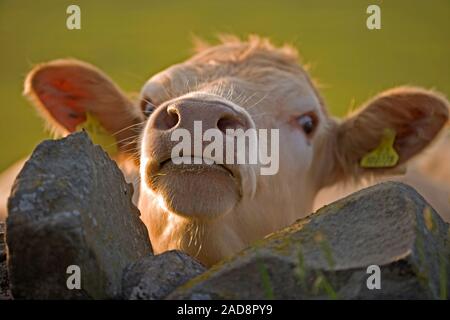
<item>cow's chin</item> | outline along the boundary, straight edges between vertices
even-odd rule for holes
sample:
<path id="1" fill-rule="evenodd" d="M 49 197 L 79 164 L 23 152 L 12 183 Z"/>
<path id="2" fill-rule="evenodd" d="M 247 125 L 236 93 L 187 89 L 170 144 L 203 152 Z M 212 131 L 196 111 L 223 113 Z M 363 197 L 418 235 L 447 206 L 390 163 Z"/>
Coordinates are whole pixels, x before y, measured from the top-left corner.
<path id="1" fill-rule="evenodd" d="M 149 186 L 158 196 L 160 201 L 159 205 L 171 212 L 184 217 L 200 219 L 213 219 L 230 212 L 235 207 L 239 200 L 240 196 L 238 181 L 228 169 L 220 165 L 214 164 L 210 165 L 204 164 L 175 164 L 169 160 L 161 165 L 157 173 L 148 179 Z"/>

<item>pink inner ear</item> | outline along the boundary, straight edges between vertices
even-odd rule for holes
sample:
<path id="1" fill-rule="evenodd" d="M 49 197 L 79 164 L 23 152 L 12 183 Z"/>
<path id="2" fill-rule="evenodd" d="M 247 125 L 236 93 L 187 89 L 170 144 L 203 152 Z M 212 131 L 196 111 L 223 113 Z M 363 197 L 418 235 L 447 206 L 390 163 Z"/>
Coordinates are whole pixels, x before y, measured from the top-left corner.
<path id="1" fill-rule="evenodd" d="M 52 79 L 40 79 L 41 86 L 37 86 L 36 93 L 43 105 L 48 111 L 52 117 L 56 121 L 70 132 L 76 131 L 77 126 L 86 121 L 86 108 L 83 106 L 90 94 L 71 81 L 67 80 L 67 78 L 54 78 Z"/>

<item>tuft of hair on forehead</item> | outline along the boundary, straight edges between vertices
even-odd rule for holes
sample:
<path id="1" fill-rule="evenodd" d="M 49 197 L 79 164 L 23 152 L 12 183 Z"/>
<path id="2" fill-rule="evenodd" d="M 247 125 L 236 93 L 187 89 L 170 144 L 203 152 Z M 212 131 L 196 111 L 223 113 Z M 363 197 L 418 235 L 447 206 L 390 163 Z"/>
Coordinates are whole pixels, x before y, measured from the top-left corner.
<path id="1" fill-rule="evenodd" d="M 299 74 L 311 86 L 319 100 L 323 112 L 328 115 L 323 97 L 320 94 L 317 89 L 320 85 L 316 79 L 312 79 L 308 72 L 308 65 L 302 65 L 300 62 L 300 57 L 296 48 L 286 43 L 280 47 L 276 46 L 267 38 L 256 35 L 249 35 L 247 39 L 243 40 L 234 35 L 226 34 L 218 35 L 219 44 L 211 44 L 196 36 L 193 37 L 194 50 L 196 54 L 189 60 L 190 63 L 203 65 L 208 64 L 217 65 L 224 64 L 226 70 L 236 67 L 239 74 L 254 79 L 263 79 L 262 74 L 270 75 L 269 81 L 273 84 L 273 79 L 278 76 L 283 77 L 287 74 L 290 74 L 296 78 Z"/>
<path id="2" fill-rule="evenodd" d="M 261 60 L 269 60 L 288 67 L 299 68 L 298 60 L 299 56 L 297 49 L 287 44 L 280 47 L 273 45 L 269 39 L 255 35 L 249 35 L 247 40 L 241 40 L 238 36 L 227 34 L 218 35 L 219 44 L 213 45 L 198 37 L 193 37 L 194 51 L 197 54 L 190 60 L 197 62 L 208 62 L 213 60 L 220 62 L 239 62 L 253 58 Z"/>

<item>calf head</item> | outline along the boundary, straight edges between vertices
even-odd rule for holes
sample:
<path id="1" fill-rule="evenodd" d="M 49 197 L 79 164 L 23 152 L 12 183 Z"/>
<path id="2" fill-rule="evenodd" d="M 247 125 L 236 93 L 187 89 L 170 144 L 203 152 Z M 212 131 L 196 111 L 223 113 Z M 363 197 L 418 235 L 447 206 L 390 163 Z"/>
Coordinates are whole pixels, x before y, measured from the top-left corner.
<path id="1" fill-rule="evenodd" d="M 103 73 L 88 64 L 72 60 L 59 60 L 38 66 L 29 75 L 25 84 L 25 92 L 35 103 L 59 133 L 66 134 L 75 130 L 86 118 L 86 112 L 94 115 L 108 132 L 116 136 L 120 155 L 135 158 L 135 167 L 140 176 L 138 205 L 142 219 L 148 228 L 154 250 L 160 252 L 171 249 L 182 249 L 209 265 L 239 250 L 270 233 L 288 225 L 311 212 L 314 197 L 321 188 L 341 181 L 396 171 L 431 142 L 448 121 L 448 103 L 445 98 L 435 92 L 413 87 L 396 88 L 381 93 L 341 122 L 329 116 L 323 101 L 305 70 L 298 64 L 296 51 L 289 47 L 275 48 L 266 40 L 255 37 L 245 42 L 234 39 L 227 39 L 217 46 L 204 48 L 187 61 L 173 66 L 150 78 L 143 87 L 139 101 L 132 103 Z M 187 151 L 178 152 L 175 160 L 172 153 L 182 132 L 194 135 L 196 121 L 201 121 L 201 133 L 206 135 L 209 128 L 225 139 L 230 139 L 227 129 L 277 129 L 279 140 L 270 141 L 271 152 L 278 154 L 278 164 L 274 174 L 261 175 L 261 164 L 225 163 L 205 158 L 203 151 L 209 146 L 203 141 Z M 392 146 L 399 158 L 383 168 L 370 168 L 361 166 L 361 159 L 376 148 L 384 137 L 386 130 L 394 134 Z M 199 163 L 177 164 L 181 158 L 200 159 Z"/>

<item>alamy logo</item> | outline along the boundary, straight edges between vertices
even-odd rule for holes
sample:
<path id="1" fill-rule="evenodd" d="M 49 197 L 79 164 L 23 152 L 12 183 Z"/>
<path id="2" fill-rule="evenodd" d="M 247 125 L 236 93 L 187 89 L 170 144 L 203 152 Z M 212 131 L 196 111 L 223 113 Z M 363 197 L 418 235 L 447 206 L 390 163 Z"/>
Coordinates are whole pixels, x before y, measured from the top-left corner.
<path id="1" fill-rule="evenodd" d="M 221 130 L 212 128 L 202 133 L 202 121 L 194 121 L 194 133 L 192 138 L 190 130 L 179 128 L 173 131 L 171 135 L 171 140 L 180 142 L 172 148 L 171 155 L 172 162 L 177 165 L 184 164 L 246 164 L 259 166 L 261 175 L 273 175 L 277 173 L 279 169 L 279 129 L 248 129 L 244 131 L 243 129 L 226 129 L 225 135 Z M 203 148 L 205 142 L 207 142 L 207 146 Z"/>
<path id="2" fill-rule="evenodd" d="M 367 278 L 366 285 L 369 290 L 379 289 L 377 290 L 381 289 L 381 271 L 379 266 L 377 265 L 370 265 L 367 269 L 366 273 L 371 275 Z"/>
<path id="3" fill-rule="evenodd" d="M 67 278 L 66 285 L 69 290 L 80 289 L 81 289 L 81 270 L 79 266 L 77 265 L 71 265 L 67 267 L 66 272 L 66 273 L 71 275 Z"/>
<path id="4" fill-rule="evenodd" d="M 66 10 L 66 13 L 70 15 L 66 18 L 66 25 L 67 29 L 72 30 L 77 29 L 81 29 L 81 10 L 79 6 L 77 5 L 69 5 Z"/>
<path id="5" fill-rule="evenodd" d="M 377 30 L 381 29 L 381 10 L 379 6 L 377 5 L 369 5 L 367 8 L 366 12 L 371 15 L 367 18 L 366 23 L 366 25 L 369 30 Z"/>

